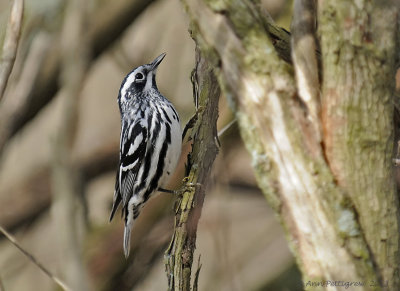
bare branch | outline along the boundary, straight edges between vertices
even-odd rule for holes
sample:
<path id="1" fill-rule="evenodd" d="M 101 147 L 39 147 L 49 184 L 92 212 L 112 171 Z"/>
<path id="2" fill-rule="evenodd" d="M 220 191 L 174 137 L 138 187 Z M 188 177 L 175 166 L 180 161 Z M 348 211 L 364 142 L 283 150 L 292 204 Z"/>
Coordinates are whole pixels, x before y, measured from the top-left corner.
<path id="1" fill-rule="evenodd" d="M 53 281 L 58 285 L 64 290 L 67 291 L 71 290 L 63 281 L 54 275 L 42 264 L 30 253 L 21 246 L 13 236 L 9 233 L 1 226 L 0 227 L 0 232 L 15 246 L 34 264 L 40 269 Z"/>
<path id="2" fill-rule="evenodd" d="M 4 43 L 3 47 L 2 56 L 0 67 L 0 100 L 2 99 L 7 83 L 13 67 L 17 52 L 20 35 L 21 30 L 24 6 L 24 0 L 14 0 L 13 3 L 9 20 L 7 27 Z"/>
<path id="3" fill-rule="evenodd" d="M 218 103 L 220 91 L 214 72 L 211 65 L 200 52 L 197 48 L 196 51 L 196 68 L 192 77 L 193 84 L 194 88 L 198 88 L 199 106 L 205 108 L 200 113 L 197 122 L 191 135 L 193 142 L 192 151 L 188 157 L 188 173 L 183 195 L 178 200 L 175 218 L 175 227 L 171 242 L 169 247 L 165 254 L 165 264 L 168 281 L 168 290 L 190 290 L 193 259 L 193 255 L 196 245 L 196 236 L 198 221 L 200 217 L 205 195 L 205 191 L 209 178 L 212 165 L 218 152 L 216 123 L 218 116 Z M 195 283 L 197 283 L 198 273 L 197 271 Z M 198 37 L 194 40 L 198 43 Z M 197 286 L 192 287 L 196 290 Z"/>
<path id="4" fill-rule="evenodd" d="M 226 125 L 221 129 L 218 132 L 218 137 L 220 137 L 229 129 L 237 122 L 237 119 L 235 118 L 232 120 Z"/>

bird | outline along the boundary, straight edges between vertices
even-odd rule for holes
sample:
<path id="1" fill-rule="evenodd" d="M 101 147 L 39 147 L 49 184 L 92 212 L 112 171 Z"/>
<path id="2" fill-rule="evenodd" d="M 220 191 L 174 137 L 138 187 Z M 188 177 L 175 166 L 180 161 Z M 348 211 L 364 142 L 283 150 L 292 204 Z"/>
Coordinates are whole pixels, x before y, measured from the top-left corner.
<path id="1" fill-rule="evenodd" d="M 117 101 L 119 106 L 121 121 L 119 164 L 117 171 L 110 221 L 112 220 L 117 209 L 121 206 L 125 224 L 123 246 L 124 254 L 127 259 L 129 257 L 131 232 L 135 220 L 139 215 L 142 208 L 145 204 L 158 190 L 166 192 L 175 192 L 163 188 L 173 173 L 180 157 L 182 142 L 182 131 L 179 116 L 172 103 L 159 92 L 156 82 L 156 71 L 166 54 L 162 53 L 149 64 L 142 65 L 132 70 L 123 80 L 120 87 Z"/>

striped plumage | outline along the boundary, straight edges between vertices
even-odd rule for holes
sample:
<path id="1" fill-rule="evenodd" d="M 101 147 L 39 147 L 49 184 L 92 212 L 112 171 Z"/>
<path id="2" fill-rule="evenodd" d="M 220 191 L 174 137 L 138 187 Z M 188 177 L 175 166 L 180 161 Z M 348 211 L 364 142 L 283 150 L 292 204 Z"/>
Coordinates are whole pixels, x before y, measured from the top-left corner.
<path id="1" fill-rule="evenodd" d="M 157 67 L 166 54 L 162 54 L 149 64 L 138 67 L 128 74 L 123 81 L 119 93 L 118 100 L 121 116 L 120 159 L 119 168 L 117 172 L 114 196 L 114 201 L 111 213 L 110 220 L 112 219 L 120 203 L 122 203 L 122 209 L 125 220 L 124 243 L 124 251 L 126 258 L 129 254 L 130 246 L 130 235 L 134 220 L 137 218 L 144 203 L 161 187 L 165 184 L 175 168 L 181 152 L 181 129 L 178 115 L 172 104 L 158 91 L 155 79 Z"/>

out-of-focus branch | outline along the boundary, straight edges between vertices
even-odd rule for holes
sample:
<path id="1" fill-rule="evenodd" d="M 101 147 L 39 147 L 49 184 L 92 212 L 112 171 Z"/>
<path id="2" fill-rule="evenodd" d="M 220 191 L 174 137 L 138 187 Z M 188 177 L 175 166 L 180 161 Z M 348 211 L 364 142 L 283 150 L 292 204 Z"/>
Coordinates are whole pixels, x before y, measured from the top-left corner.
<path id="1" fill-rule="evenodd" d="M 0 69 L 0 102 L 2 98 L 10 75 L 13 67 L 17 52 L 21 29 L 22 23 L 23 14 L 24 6 L 24 0 L 14 0 L 13 2 L 10 16 L 6 31 L 2 54 L 1 58 Z"/>
<path id="2" fill-rule="evenodd" d="M 307 106 L 308 112 L 308 116 L 318 135 L 318 139 L 321 140 L 321 131 L 319 118 L 320 114 L 320 98 L 318 65 L 316 51 L 317 48 L 315 35 L 316 27 L 316 13 L 315 0 L 295 0 L 294 2 L 293 19 L 291 27 L 292 36 L 291 41 L 293 65 L 295 69 L 297 85 L 299 96 Z"/>
<path id="3" fill-rule="evenodd" d="M 27 178 L 21 181 L 17 185 L 13 185 L 9 188 L 3 189 L 8 193 L 13 193 L 13 195 L 4 195 L 0 202 L 0 220 L 3 226 L 10 230 L 13 230 L 33 220 L 49 208 L 51 202 L 50 169 L 46 167 L 42 169 L 37 169 Z M 82 177 L 82 183 L 86 183 L 95 177 L 101 174 L 115 169 L 118 159 L 118 155 L 114 149 L 119 145 L 111 146 L 106 145 L 93 152 L 88 155 L 79 156 L 75 161 L 76 171 L 80 173 Z M 11 209 L 9 205 L 13 206 Z"/>
<path id="4" fill-rule="evenodd" d="M 154 2 L 157 0 L 133 0 L 129 1 L 119 0 L 117 1 L 106 1 L 107 5 L 102 5 L 100 9 L 96 12 L 92 22 L 87 24 L 89 24 L 87 36 L 91 50 L 92 58 L 96 58 L 104 51 L 112 45 L 116 39 L 118 39 L 121 35 L 144 10 Z"/>
<path id="5" fill-rule="evenodd" d="M 193 141 L 192 150 L 188 157 L 188 171 L 185 191 L 178 201 L 175 216 L 175 227 L 173 236 L 169 247 L 165 254 L 165 264 L 168 281 L 168 290 L 191 290 L 191 278 L 193 259 L 193 255 L 196 245 L 196 237 L 198 221 L 200 217 L 204 199 L 205 191 L 210 175 L 212 165 L 218 152 L 218 141 L 216 124 L 218 116 L 218 103 L 220 91 L 212 66 L 208 61 L 200 50 L 196 48 L 196 66 L 192 80 L 194 88 L 198 88 L 199 104 L 200 108 L 204 108 L 199 112 L 199 117 L 191 135 Z M 195 36 L 196 43 L 200 40 Z M 198 288 L 195 285 L 193 289 Z"/>
<path id="6" fill-rule="evenodd" d="M 31 48 L 24 64 L 24 68 L 18 81 L 13 86 L 9 86 L 6 98 L 4 98 L 2 106 L 0 108 L 0 155 L 2 151 L 7 139 L 10 135 L 10 127 L 7 125 L 11 124 L 20 117 L 22 111 L 24 112 L 31 96 L 30 92 L 34 87 L 37 80 L 38 74 L 41 68 L 49 50 L 51 39 L 47 33 L 39 32 L 32 41 Z"/>
<path id="7" fill-rule="evenodd" d="M 72 161 L 72 146 L 75 140 L 78 118 L 78 101 L 88 68 L 88 44 L 85 29 L 89 14 L 88 1 L 72 0 L 68 2 L 61 36 L 62 68 L 61 74 L 63 110 L 59 129 L 53 147 L 54 157 L 53 155 L 52 187 L 53 193 L 52 212 L 55 224 L 55 235 L 58 239 L 59 245 L 59 252 L 62 256 L 62 270 L 66 280 L 73 290 L 82 291 L 88 290 L 89 285 L 82 255 L 83 251 L 83 235 L 85 227 L 85 214 L 82 189 L 80 185 L 80 177 L 76 166 Z"/>
<path id="8" fill-rule="evenodd" d="M 154 0 L 136 0 L 132 1 L 118 0 L 116 1 L 108 1 L 99 7 L 99 10 L 93 13 L 90 18 L 91 22 L 87 23 L 86 34 L 86 38 L 91 53 L 88 60 L 89 62 L 95 59 L 112 45 L 132 23 Z M 5 134 L 0 139 L 0 149 L 4 147 L 4 143 L 18 131 L 42 109 L 55 95 L 60 87 L 59 81 L 60 77 L 62 56 L 59 49 L 57 49 L 57 40 L 51 45 L 53 48 L 42 65 L 35 79 L 35 85 L 30 92 L 27 103 L 20 111 L 18 116 L 10 120 L 0 123 L 0 134 Z"/>
<path id="9" fill-rule="evenodd" d="M 70 291 L 71 289 L 60 279 L 53 274 L 42 264 L 29 252 L 20 245 L 16 239 L 1 226 L 0 227 L 0 232 L 17 248 L 34 264 L 40 269 L 53 281 L 64 290 L 66 291 Z M 0 283 L 0 290 L 4 290 L 2 285 Z"/>
<path id="10" fill-rule="evenodd" d="M 129 257 L 128 262 L 122 257 L 120 245 L 120 228 L 115 229 L 112 233 L 104 236 L 102 241 L 93 241 L 98 251 L 93 259 L 90 263 L 89 269 L 97 269 L 99 264 L 104 266 L 104 261 L 110 260 L 110 263 L 102 270 L 102 274 L 95 274 L 102 277 L 106 282 L 102 290 L 140 290 L 137 285 L 147 278 L 155 264 L 159 263 L 162 255 L 170 241 L 172 230 L 172 213 L 169 211 L 165 211 L 165 203 L 166 199 L 162 199 L 154 204 L 149 208 L 145 209 L 148 215 L 145 220 L 140 220 L 139 224 L 135 224 L 136 229 L 135 231 L 136 237 L 140 238 L 133 244 L 135 256 Z M 170 203 L 167 208 L 172 209 Z"/>

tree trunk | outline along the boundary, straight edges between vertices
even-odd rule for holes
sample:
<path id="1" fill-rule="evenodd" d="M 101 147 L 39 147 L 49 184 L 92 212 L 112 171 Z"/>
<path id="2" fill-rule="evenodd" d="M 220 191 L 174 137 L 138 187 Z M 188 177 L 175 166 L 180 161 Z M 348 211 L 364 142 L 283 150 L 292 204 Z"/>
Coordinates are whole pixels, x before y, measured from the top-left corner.
<path id="1" fill-rule="evenodd" d="M 296 50 L 303 37 L 297 33 L 294 43 L 294 62 L 297 84 L 292 67 L 283 61 L 277 47 L 290 47 L 283 31 L 274 36 L 271 31 L 279 31 L 254 2 L 245 0 L 215 1 L 185 0 L 184 4 L 192 23 L 194 37 L 201 38 L 200 48 L 210 54 L 223 92 L 228 98 L 237 116 L 242 137 L 251 155 L 258 182 L 268 201 L 277 212 L 287 231 L 288 238 L 304 277 L 305 288 L 336 290 L 340 284 L 356 284 L 359 290 L 378 290 L 387 285 L 387 290 L 399 290 L 399 237 L 398 202 L 392 173 L 391 158 L 393 142 L 393 105 L 391 98 L 394 88 L 395 54 L 398 49 L 397 30 L 398 14 L 389 1 L 374 1 L 357 5 L 344 1 L 321 1 L 318 8 L 320 37 L 322 50 L 322 98 L 318 93 L 315 82 L 317 66 L 315 60 L 309 74 L 305 73 Z M 306 91 L 303 84 L 315 84 Z M 311 9 L 301 5 L 295 9 Z M 304 91 L 312 93 L 308 99 Z M 304 35 L 312 35 L 312 29 Z"/>
<path id="2" fill-rule="evenodd" d="M 322 122 L 324 130 L 324 142 L 327 161 L 334 176 L 338 187 L 344 190 L 356 214 L 361 233 L 367 244 L 374 267 L 379 278 L 397 290 L 399 289 L 399 236 L 398 201 L 392 171 L 391 161 L 393 144 L 393 97 L 395 85 L 395 55 L 399 48 L 396 41 L 397 33 L 396 25 L 399 15 L 394 6 L 394 1 L 375 1 L 358 5 L 344 1 L 339 1 L 333 4 L 321 1 L 319 14 L 321 21 L 320 29 L 324 68 L 324 76 L 322 100 Z M 337 35 L 337 31 L 343 32 Z"/>

